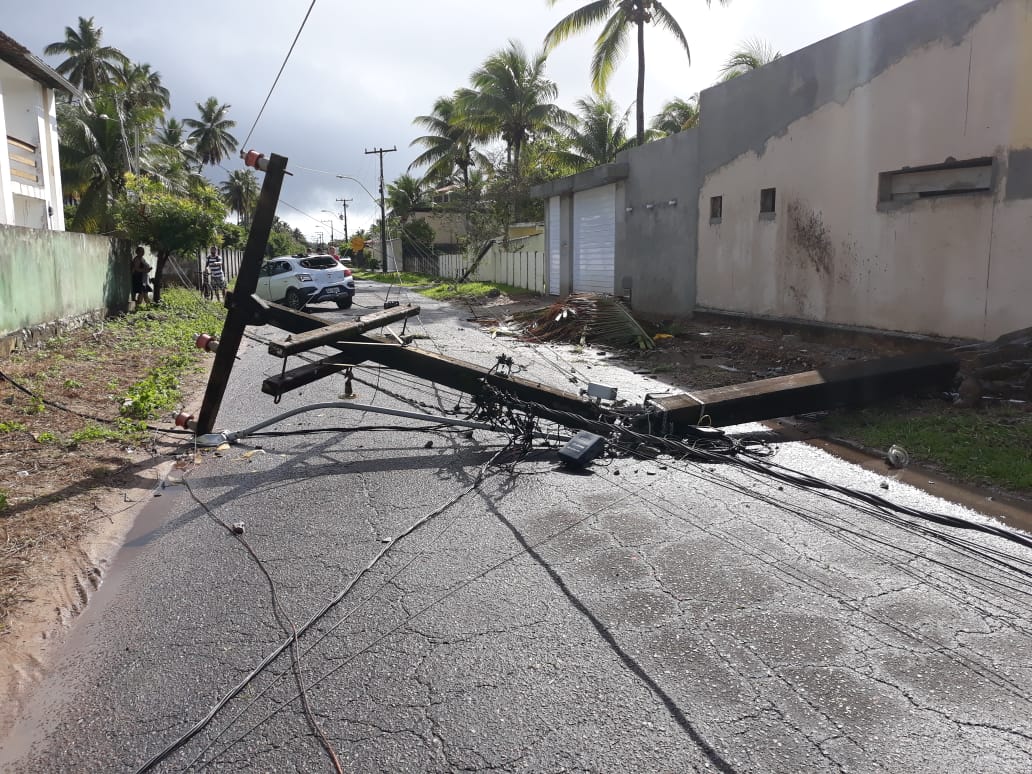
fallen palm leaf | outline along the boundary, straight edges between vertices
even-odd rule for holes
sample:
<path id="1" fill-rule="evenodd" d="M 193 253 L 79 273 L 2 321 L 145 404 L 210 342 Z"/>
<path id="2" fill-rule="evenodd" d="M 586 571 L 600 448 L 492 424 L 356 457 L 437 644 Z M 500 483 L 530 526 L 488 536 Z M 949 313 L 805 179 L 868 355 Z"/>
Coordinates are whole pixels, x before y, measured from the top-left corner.
<path id="1" fill-rule="evenodd" d="M 635 346 L 645 349 L 653 348 L 656 344 L 620 300 L 611 296 L 591 294 L 575 294 L 546 308 L 515 315 L 514 320 L 522 325 L 525 333 L 534 339 L 544 341 L 564 340 L 585 344 L 590 343 L 618 347 Z"/>

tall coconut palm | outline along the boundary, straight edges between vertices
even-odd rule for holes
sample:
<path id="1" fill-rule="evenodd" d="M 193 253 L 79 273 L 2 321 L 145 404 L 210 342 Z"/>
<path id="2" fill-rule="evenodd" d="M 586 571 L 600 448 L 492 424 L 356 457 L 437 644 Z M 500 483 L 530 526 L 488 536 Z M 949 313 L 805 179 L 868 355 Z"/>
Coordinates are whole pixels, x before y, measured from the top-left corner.
<path id="1" fill-rule="evenodd" d="M 555 83 L 544 76 L 546 55 L 543 51 L 529 58 L 522 44 L 512 39 L 506 48 L 491 55 L 471 76 L 472 89 L 460 89 L 456 96 L 456 103 L 465 116 L 465 122 L 477 138 L 501 138 L 506 146 L 506 158 L 515 178 L 519 179 L 521 171 L 521 152 L 524 146 L 535 137 L 552 133 L 569 120 L 569 114 L 552 102 L 558 97 L 558 89 Z"/>
<path id="2" fill-rule="evenodd" d="M 727 81 L 779 59 L 782 55 L 780 51 L 776 51 L 770 43 L 760 38 L 752 38 L 744 41 L 731 54 L 721 70 L 721 81 Z"/>
<path id="3" fill-rule="evenodd" d="M 577 101 L 578 118 L 564 130 L 564 141 L 561 148 L 546 153 L 546 159 L 563 170 L 565 174 L 571 174 L 614 161 L 618 152 L 629 146 L 631 139 L 627 135 L 630 107 L 621 114 L 615 103 L 608 95 L 596 98 L 588 97 Z"/>
<path id="4" fill-rule="evenodd" d="M 412 122 L 429 133 L 412 141 L 409 145 L 419 145 L 426 149 L 408 166 L 410 171 L 416 167 L 426 166 L 427 170 L 423 178 L 434 183 L 449 182 L 457 169 L 464 188 L 469 188 L 469 171 L 471 167 L 483 161 L 483 156 L 474 148 L 475 134 L 467 123 L 457 104 L 457 97 L 439 97 L 434 103 L 432 111 L 429 115 L 417 116 Z"/>
<path id="5" fill-rule="evenodd" d="M 545 36 L 545 47 L 548 52 L 572 35 L 600 23 L 605 23 L 596 41 L 590 68 L 593 89 L 600 95 L 604 94 L 610 77 L 623 56 L 632 30 L 636 33 L 637 49 L 636 135 L 639 146 L 645 142 L 644 90 L 645 64 L 644 28 L 647 21 L 669 31 L 682 46 L 690 62 L 690 51 L 686 36 L 677 21 L 659 0 L 594 0 L 574 11 L 557 23 Z M 554 6 L 560 0 L 548 0 L 549 5 Z M 731 0 L 718 0 L 724 6 Z M 705 0 L 708 7 L 712 0 Z"/>
<path id="6" fill-rule="evenodd" d="M 250 217 L 259 198 L 259 186 L 255 174 L 248 169 L 230 171 L 229 177 L 220 186 L 220 190 L 228 207 L 237 214 L 237 223 L 246 226 L 250 221 Z"/>
<path id="7" fill-rule="evenodd" d="M 116 107 L 110 96 L 100 95 L 95 101 L 92 110 L 83 105 L 62 105 L 58 110 L 61 170 L 64 195 L 78 204 L 69 225 L 70 230 L 97 233 L 110 231 L 114 226 L 111 208 L 112 201 L 125 188 L 125 174 L 131 170 L 131 154 L 120 122 L 109 117 L 107 112 L 115 113 Z"/>
<path id="8" fill-rule="evenodd" d="M 106 98 L 105 102 L 114 106 L 113 116 L 125 134 L 126 142 L 132 148 L 133 168 L 137 172 L 143 167 L 142 160 L 149 155 L 150 139 L 169 104 L 169 92 L 161 83 L 160 73 L 152 70 L 150 65 L 125 62 L 114 71 L 111 82 L 99 87 L 94 102 L 101 94 Z"/>
<path id="9" fill-rule="evenodd" d="M 184 149 L 190 145 L 184 124 L 174 117 L 163 117 L 155 134 L 155 142 L 175 148 Z"/>
<path id="10" fill-rule="evenodd" d="M 78 29 L 65 27 L 65 40 L 52 43 L 45 47 L 44 53 L 51 56 L 67 55 L 66 59 L 56 66 L 57 71 L 85 92 L 92 94 L 101 86 L 112 81 L 118 66 L 128 64 L 128 58 L 117 48 L 102 45 L 103 28 L 95 26 L 93 17 L 88 18 L 78 17 Z"/>
<path id="11" fill-rule="evenodd" d="M 173 159 L 177 153 L 187 166 L 197 169 L 200 163 L 194 151 L 193 143 L 189 140 L 184 124 L 176 118 L 162 116 L 153 138 L 153 145 L 168 148 L 173 154 Z"/>
<path id="12" fill-rule="evenodd" d="M 162 83 L 160 73 L 152 69 L 150 64 L 125 62 L 114 74 L 113 81 L 115 87 L 121 94 L 124 107 L 127 111 L 144 108 L 154 109 L 162 111 L 170 106 L 170 92 Z"/>
<path id="13" fill-rule="evenodd" d="M 390 215 L 397 217 L 403 226 L 415 211 L 429 206 L 426 189 L 422 181 L 407 174 L 403 174 L 387 187 L 387 205 L 390 210 Z"/>
<path id="14" fill-rule="evenodd" d="M 220 104 L 216 97 L 210 97 L 203 103 L 196 103 L 200 115 L 199 119 L 190 118 L 184 119 L 183 124 L 192 130 L 188 138 L 193 142 L 202 169 L 204 164 L 216 165 L 236 151 L 239 143 L 229 130 L 236 126 L 236 122 L 228 119 L 227 114 L 231 106 L 225 103 Z"/>
<path id="15" fill-rule="evenodd" d="M 699 107 L 699 95 L 695 94 L 686 100 L 681 98 L 674 98 L 663 105 L 660 113 L 653 117 L 651 124 L 651 130 L 660 136 L 666 136 L 698 126 L 700 114 Z"/>

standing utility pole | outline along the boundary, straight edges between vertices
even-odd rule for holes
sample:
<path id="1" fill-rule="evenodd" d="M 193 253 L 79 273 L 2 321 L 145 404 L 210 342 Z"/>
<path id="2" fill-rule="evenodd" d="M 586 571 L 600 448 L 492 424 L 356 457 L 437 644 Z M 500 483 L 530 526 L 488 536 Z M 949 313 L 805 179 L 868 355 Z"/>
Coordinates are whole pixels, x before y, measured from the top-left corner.
<path id="1" fill-rule="evenodd" d="M 353 201 L 353 199 L 343 199 L 339 198 L 334 201 L 342 203 L 343 210 L 343 214 L 342 216 L 344 223 L 345 242 L 349 242 L 350 240 L 347 223 L 347 203 Z"/>
<path id="2" fill-rule="evenodd" d="M 380 184 L 379 188 L 380 198 L 381 220 L 381 233 L 382 273 L 387 273 L 387 267 L 386 223 L 385 206 L 384 180 L 383 165 L 383 154 L 389 152 L 397 151 L 396 146 L 389 149 L 379 148 L 365 151 L 365 155 L 374 154 L 378 154 L 380 163 Z"/>

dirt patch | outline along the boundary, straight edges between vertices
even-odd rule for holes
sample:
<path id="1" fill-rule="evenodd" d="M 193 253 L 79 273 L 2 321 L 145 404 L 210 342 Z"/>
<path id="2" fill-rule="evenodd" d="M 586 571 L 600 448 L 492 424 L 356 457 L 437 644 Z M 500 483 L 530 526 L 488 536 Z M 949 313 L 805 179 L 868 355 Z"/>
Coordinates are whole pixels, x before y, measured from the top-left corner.
<path id="1" fill-rule="evenodd" d="M 79 614 L 102 581 L 110 561 L 139 511 L 182 446 L 182 437 L 163 430 L 148 430 L 119 421 L 126 393 L 181 343 L 167 349 L 133 346 L 142 337 L 132 324 L 154 327 L 160 322 L 156 313 L 141 313 L 121 326 L 90 326 L 50 340 L 41 348 L 17 352 L 0 361 L 0 505 L 0 665 L 0 694 L 9 700 L 20 696 L 39 674 L 46 646 Z M 180 375 L 177 386 L 183 395 L 196 395 L 205 382 L 210 357 L 199 353 L 195 363 Z M 151 426 L 172 429 L 169 421 Z"/>

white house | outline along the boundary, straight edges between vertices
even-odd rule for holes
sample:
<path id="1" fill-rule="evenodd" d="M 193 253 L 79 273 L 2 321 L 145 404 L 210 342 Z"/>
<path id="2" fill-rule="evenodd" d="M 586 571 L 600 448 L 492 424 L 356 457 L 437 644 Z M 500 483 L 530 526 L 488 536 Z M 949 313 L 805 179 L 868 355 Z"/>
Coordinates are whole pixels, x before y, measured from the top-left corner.
<path id="1" fill-rule="evenodd" d="M 0 136 L 6 139 L 0 147 L 0 224 L 61 231 L 65 228 L 63 211 L 59 156 L 55 90 L 78 96 L 78 90 L 52 68 L 10 37 L 0 31 Z"/>

